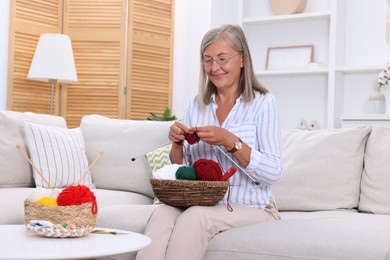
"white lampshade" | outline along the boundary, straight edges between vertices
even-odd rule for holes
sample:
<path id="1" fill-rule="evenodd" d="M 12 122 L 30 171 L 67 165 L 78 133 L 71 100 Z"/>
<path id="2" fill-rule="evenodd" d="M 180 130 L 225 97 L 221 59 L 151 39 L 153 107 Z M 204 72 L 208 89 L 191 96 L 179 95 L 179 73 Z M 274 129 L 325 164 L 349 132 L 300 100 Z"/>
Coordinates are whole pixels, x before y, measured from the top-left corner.
<path id="1" fill-rule="evenodd" d="M 42 34 L 39 39 L 29 71 L 27 78 L 31 80 L 42 81 L 54 81 L 68 83 L 77 82 L 78 80 L 75 65 L 71 42 L 70 38 L 66 35 L 62 34 Z"/>

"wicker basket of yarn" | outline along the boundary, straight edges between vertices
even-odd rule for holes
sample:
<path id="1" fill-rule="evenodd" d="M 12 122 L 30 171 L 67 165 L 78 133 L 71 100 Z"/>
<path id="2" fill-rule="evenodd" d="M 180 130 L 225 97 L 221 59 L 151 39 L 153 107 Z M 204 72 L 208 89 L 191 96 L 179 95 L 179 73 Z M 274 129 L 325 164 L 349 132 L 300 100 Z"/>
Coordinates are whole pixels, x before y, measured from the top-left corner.
<path id="1" fill-rule="evenodd" d="M 36 220 L 42 220 L 51 222 L 54 224 L 73 224 L 77 226 L 82 226 L 91 230 L 97 225 L 97 205 L 96 198 L 93 193 L 86 186 L 79 185 L 75 186 L 70 186 L 62 191 L 58 196 L 57 200 L 58 204 L 56 206 L 40 204 L 30 200 L 25 200 L 24 204 L 25 214 L 25 224 L 27 224 L 31 221 Z"/>
<path id="2" fill-rule="evenodd" d="M 229 185 L 229 181 L 209 181 L 187 180 L 169 180 L 152 178 L 150 181 L 154 192 L 157 198 L 163 203 L 177 207 L 186 207 L 198 205 L 201 206 L 214 206 L 223 198 Z"/>
<path id="3" fill-rule="evenodd" d="M 92 213 L 91 209 L 92 207 L 92 202 L 85 203 L 81 205 L 63 206 L 47 206 L 43 205 L 30 201 L 26 200 L 24 203 L 25 211 L 25 225 L 31 221 L 36 220 L 43 220 L 52 222 L 54 224 L 58 224 L 69 223 L 74 224 L 78 226 L 91 227 L 96 227 L 97 223 L 96 218 L 97 215 Z"/>

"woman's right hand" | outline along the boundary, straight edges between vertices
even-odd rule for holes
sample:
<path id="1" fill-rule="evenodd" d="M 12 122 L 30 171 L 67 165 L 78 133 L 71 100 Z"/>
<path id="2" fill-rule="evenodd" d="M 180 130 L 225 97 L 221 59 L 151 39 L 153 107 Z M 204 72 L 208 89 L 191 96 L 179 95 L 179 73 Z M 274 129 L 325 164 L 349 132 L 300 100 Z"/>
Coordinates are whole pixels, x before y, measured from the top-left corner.
<path id="1" fill-rule="evenodd" d="M 191 130 L 190 129 L 190 128 L 185 125 L 181 122 L 179 121 L 175 121 L 170 127 L 169 134 L 168 132 L 168 137 L 172 142 L 172 148 L 170 152 L 170 159 L 172 163 L 181 164 L 183 163 L 183 142 L 185 139 L 185 133 Z"/>
<path id="2" fill-rule="evenodd" d="M 182 143 L 185 139 L 185 134 L 186 132 L 190 132 L 190 128 L 186 126 L 186 125 L 179 121 L 177 121 L 171 125 L 170 128 L 168 135 L 168 137 L 173 143 L 181 145 Z"/>

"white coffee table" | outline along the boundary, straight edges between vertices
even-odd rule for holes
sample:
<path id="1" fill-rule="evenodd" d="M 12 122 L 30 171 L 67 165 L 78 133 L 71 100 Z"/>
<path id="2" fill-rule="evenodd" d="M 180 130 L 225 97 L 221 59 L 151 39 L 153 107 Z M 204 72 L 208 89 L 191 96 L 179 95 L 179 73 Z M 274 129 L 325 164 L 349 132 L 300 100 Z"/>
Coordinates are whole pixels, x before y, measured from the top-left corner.
<path id="1" fill-rule="evenodd" d="M 126 234 L 119 234 L 115 235 L 109 234 L 90 234 L 84 237 L 72 238 L 49 238 L 40 236 L 29 230 L 23 225 L 0 225 L 0 259 L 6 259 L 8 260 L 15 259 L 89 259 L 99 257 L 109 256 L 127 253 L 139 250 L 149 245 L 151 241 L 149 237 L 137 233 L 119 230 L 99 228 L 96 228 L 100 230 L 113 231 Z"/>

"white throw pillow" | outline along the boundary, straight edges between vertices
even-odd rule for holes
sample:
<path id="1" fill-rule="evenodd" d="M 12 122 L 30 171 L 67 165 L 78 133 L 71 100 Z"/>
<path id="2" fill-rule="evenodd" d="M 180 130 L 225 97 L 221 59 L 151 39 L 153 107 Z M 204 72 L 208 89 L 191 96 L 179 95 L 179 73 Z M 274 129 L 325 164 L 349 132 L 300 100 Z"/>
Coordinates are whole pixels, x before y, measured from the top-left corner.
<path id="1" fill-rule="evenodd" d="M 55 127 L 51 127 L 25 122 L 24 126 L 27 142 L 27 144 L 31 159 L 39 173 L 34 168 L 34 179 L 37 187 L 50 188 L 46 181 L 54 188 L 62 188 L 78 184 L 84 185 L 90 188 L 95 188 L 91 180 L 91 174 L 87 171 L 89 166 L 85 151 L 85 147 L 82 134 L 80 128 L 71 129 L 67 129 Z M 42 174 L 44 179 L 39 175 Z"/>
<path id="2" fill-rule="evenodd" d="M 359 206 L 359 210 L 362 211 L 378 214 L 390 214 L 390 138 L 390 128 L 378 127 L 374 127 L 368 139 L 364 158 L 365 162 L 361 185 L 361 192 Z"/>
<path id="3" fill-rule="evenodd" d="M 20 145 L 23 150 L 27 151 L 24 131 L 23 126 L 23 121 L 31 122 L 44 125 L 48 125 L 66 128 L 66 120 L 62 117 L 44 114 L 40 114 L 29 112 L 20 112 L 5 110 L 0 110 L 0 188 L 19 187 L 34 187 L 34 182 L 32 168 L 17 148 L 16 145 Z"/>
<path id="4" fill-rule="evenodd" d="M 86 147 L 87 159 L 92 160 L 101 150 L 105 151 L 103 155 L 92 170 L 93 181 L 97 188 L 137 192 L 153 198 L 154 194 L 149 180 L 152 176 L 148 162 L 144 155 L 159 147 L 163 146 L 169 143 L 168 134 L 169 128 L 173 122 L 138 120 L 113 119 L 98 115 L 87 115 L 82 118 L 80 126 L 84 137 Z M 137 158 L 133 161 L 132 162 L 132 158 Z"/>
<path id="5" fill-rule="evenodd" d="M 273 189 L 279 210 L 299 210 L 306 211 L 327 210 L 346 209 L 357 208 L 359 200 L 361 175 L 363 170 L 363 159 L 366 140 L 372 128 L 346 128 L 344 129 L 324 129 L 308 131 L 304 130 L 300 130 L 282 131 L 282 144 L 283 174 L 280 180 L 273 185 Z"/>

